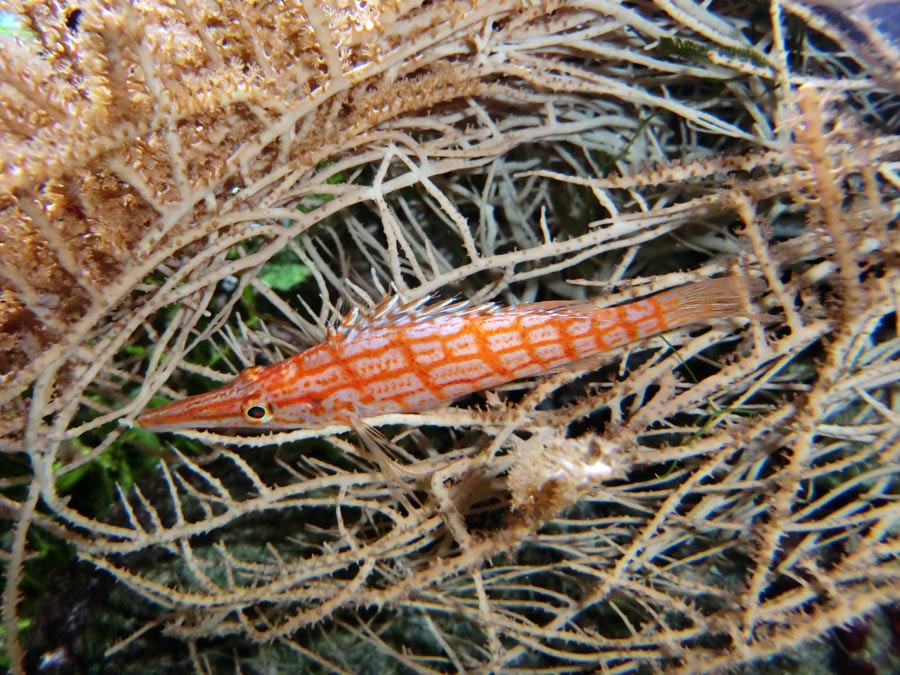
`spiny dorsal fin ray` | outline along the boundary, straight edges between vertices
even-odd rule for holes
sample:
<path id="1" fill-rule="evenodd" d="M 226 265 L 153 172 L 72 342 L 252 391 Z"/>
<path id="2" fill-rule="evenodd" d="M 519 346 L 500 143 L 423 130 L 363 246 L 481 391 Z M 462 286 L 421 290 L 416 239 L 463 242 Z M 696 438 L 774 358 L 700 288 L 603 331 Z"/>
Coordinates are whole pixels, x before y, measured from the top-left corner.
<path id="1" fill-rule="evenodd" d="M 365 330 L 413 324 L 435 320 L 445 317 L 455 317 L 494 312 L 501 307 L 495 303 L 475 305 L 466 300 L 459 301 L 454 298 L 435 300 L 434 296 L 427 296 L 406 302 L 400 295 L 392 295 L 387 297 L 369 311 L 356 306 L 345 315 L 335 332 L 346 340 Z"/>
<path id="2" fill-rule="evenodd" d="M 374 307 L 368 310 L 356 306 L 346 314 L 334 333 L 347 341 L 365 330 L 412 325 L 441 319 L 502 313 L 556 314 L 570 316 L 595 317 L 598 307 L 589 300 L 566 300 L 548 301 L 509 306 L 503 306 L 494 302 L 474 304 L 470 301 L 451 298 L 437 300 L 431 295 L 406 302 L 398 293 L 387 297 Z"/>

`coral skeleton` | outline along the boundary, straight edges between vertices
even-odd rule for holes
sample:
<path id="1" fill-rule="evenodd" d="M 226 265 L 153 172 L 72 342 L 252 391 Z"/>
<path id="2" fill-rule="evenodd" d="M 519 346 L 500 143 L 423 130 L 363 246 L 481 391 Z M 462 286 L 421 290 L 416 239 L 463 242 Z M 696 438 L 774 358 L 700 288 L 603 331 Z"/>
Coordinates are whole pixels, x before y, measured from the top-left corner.
<path id="1" fill-rule="evenodd" d="M 877 2 L 593 2 L 308 0 L 271 1 L 27 0 L 0 4 L 14 21 L 0 33 L 0 489 L 3 663 L 13 674 L 102 663 L 107 672 L 258 672 L 702 673 L 739 671 L 771 658 L 801 659 L 835 630 L 896 601 L 900 584 L 900 343 L 897 308 L 900 301 L 900 40 Z M 764 291 L 740 300 L 746 310 L 619 347 L 598 359 L 494 388 L 427 411 L 374 415 L 356 430 L 340 424 L 264 432 L 208 428 L 155 434 L 134 424 L 144 410 L 222 386 L 247 367 L 273 364 L 326 339 L 347 312 L 364 314 L 394 293 L 411 304 L 434 295 L 505 306 L 566 299 L 616 306 L 693 282 L 729 275 L 759 280 Z"/>

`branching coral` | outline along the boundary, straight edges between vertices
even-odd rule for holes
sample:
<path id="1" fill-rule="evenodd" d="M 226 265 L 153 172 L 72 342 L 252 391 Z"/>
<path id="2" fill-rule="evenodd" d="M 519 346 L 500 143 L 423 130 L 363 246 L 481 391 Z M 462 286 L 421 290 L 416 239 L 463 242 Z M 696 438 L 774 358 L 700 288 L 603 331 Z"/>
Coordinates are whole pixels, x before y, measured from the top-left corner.
<path id="1" fill-rule="evenodd" d="M 896 97 L 900 53 L 863 11 L 847 16 L 792 2 L 773 2 L 768 14 L 725 3 L 715 11 L 684 0 L 633 3 L 217 3 L 193 2 L 83 2 L 76 28 L 63 3 L 30 2 L 19 8 L 26 32 L 0 49 L 0 312 L 4 543 L 3 619 L 13 672 L 60 648 L 19 622 L 39 611 L 39 599 L 20 595 L 43 537 L 64 542 L 98 575 L 107 574 L 155 609 L 141 626 L 119 627 L 101 644 L 110 663 L 136 673 L 135 648 L 164 634 L 178 638 L 194 671 L 224 667 L 217 640 L 242 669 L 258 659 L 345 673 L 375 654 L 397 670 L 507 672 L 709 672 L 784 652 L 895 598 L 900 576 L 897 553 L 898 381 L 900 373 Z M 128 426 L 154 395 L 171 398 L 226 382 L 243 366 L 276 360 L 319 338 L 347 304 L 369 305 L 393 289 L 412 299 L 436 292 L 507 303 L 608 294 L 611 303 L 727 271 L 765 278 L 769 291 L 742 317 L 648 341 L 580 370 L 516 384 L 438 411 L 369 419 L 391 439 L 398 475 L 385 475 L 357 438 L 340 427 L 256 436 L 197 431 L 159 439 Z M 150 456 L 156 468 L 97 510 L 64 486 L 115 452 Z M 857 55 L 860 35 L 873 51 Z"/>

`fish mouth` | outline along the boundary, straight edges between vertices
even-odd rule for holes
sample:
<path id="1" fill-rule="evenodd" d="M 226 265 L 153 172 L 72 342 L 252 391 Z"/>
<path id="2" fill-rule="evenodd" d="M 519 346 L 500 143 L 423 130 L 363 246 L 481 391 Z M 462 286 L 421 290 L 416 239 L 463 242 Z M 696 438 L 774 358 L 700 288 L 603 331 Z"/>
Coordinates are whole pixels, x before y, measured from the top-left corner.
<path id="1" fill-rule="evenodd" d="M 216 392 L 205 393 L 177 401 L 143 412 L 137 419 L 137 423 L 140 427 L 150 431 L 158 432 L 235 426 L 235 413 L 223 410 L 224 404 L 221 396 Z"/>
<path id="2" fill-rule="evenodd" d="M 189 423 L 181 419 L 182 415 L 176 412 L 171 409 L 174 404 L 164 405 L 164 406 L 143 412 L 137 419 L 137 424 L 142 428 L 149 431 L 171 431 L 175 430 L 193 428 L 196 423 Z"/>

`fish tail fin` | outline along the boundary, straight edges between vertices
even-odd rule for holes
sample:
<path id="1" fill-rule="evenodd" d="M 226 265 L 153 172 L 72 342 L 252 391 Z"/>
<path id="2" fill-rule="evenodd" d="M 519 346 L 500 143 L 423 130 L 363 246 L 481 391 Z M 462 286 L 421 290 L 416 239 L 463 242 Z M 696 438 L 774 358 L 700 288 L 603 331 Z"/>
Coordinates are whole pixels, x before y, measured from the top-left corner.
<path id="1" fill-rule="evenodd" d="M 663 307 L 670 324 L 669 328 L 676 328 L 700 321 L 738 316 L 754 316 L 747 308 L 748 302 L 765 291 L 767 285 L 762 280 L 739 275 L 703 280 L 668 290 L 655 296 L 655 300 Z"/>

